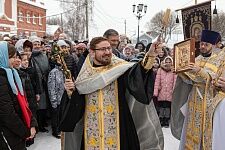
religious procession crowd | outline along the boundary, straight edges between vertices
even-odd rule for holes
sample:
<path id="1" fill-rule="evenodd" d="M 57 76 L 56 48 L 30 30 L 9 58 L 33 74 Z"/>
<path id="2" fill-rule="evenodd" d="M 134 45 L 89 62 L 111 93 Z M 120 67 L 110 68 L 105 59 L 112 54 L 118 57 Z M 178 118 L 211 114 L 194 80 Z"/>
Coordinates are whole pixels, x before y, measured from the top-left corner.
<path id="1" fill-rule="evenodd" d="M 195 63 L 190 63 L 187 70 L 179 73 L 174 71 L 173 60 L 174 50 L 168 47 L 159 39 L 146 45 L 141 42 L 131 43 L 129 39 L 121 41 L 119 34 L 115 29 L 108 29 L 103 36 L 93 38 L 90 42 L 86 41 L 69 41 L 65 33 L 60 34 L 58 39 L 49 42 L 46 38 L 32 36 L 26 39 L 19 39 L 15 36 L 11 37 L 5 35 L 0 45 L 0 150 L 24 150 L 34 143 L 36 133 L 41 132 L 49 132 L 48 126 L 51 126 L 51 134 L 56 138 L 61 139 L 62 149 L 69 150 L 97 149 L 124 150 L 164 149 L 164 139 L 161 127 L 171 127 L 172 135 L 180 140 L 180 150 L 189 149 L 197 150 L 204 149 L 224 150 L 225 147 L 222 140 L 225 135 L 225 130 L 220 128 L 224 123 L 223 118 L 225 102 L 221 101 L 225 98 L 225 57 L 221 37 L 217 32 L 203 29 L 199 50 L 199 55 L 195 59 Z"/>

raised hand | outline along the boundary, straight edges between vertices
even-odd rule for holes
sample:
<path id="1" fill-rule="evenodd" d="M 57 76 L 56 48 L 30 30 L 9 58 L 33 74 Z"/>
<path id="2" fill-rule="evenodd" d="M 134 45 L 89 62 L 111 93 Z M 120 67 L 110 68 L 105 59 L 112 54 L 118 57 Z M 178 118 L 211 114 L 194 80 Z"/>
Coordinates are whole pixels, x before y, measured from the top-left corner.
<path id="1" fill-rule="evenodd" d="M 150 48 L 148 52 L 147 53 L 148 55 L 153 56 L 157 56 L 158 54 L 162 49 L 162 44 L 161 40 L 158 40 L 152 43 Z"/>

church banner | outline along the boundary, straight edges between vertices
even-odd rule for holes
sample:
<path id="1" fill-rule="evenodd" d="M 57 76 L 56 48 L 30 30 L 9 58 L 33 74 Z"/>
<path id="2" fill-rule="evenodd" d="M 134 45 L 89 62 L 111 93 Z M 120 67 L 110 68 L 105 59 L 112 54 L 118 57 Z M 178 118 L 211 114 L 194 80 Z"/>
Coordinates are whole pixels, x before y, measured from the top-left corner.
<path id="1" fill-rule="evenodd" d="M 184 39 L 191 38 L 195 38 L 196 42 L 200 41 L 201 33 L 203 29 L 206 29 L 211 30 L 211 1 L 210 1 L 208 2 L 207 2 L 196 5 L 186 8 L 182 9 L 182 18 L 184 35 Z"/>

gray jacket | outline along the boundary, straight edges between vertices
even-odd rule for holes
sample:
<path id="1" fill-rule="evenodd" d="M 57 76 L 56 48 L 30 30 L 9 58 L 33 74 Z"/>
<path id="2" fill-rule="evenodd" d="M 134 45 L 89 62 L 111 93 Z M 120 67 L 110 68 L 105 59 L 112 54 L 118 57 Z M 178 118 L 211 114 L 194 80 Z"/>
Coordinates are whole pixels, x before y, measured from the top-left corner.
<path id="1" fill-rule="evenodd" d="M 38 81 L 37 82 L 39 83 L 40 87 L 39 86 L 41 94 L 40 95 L 40 101 L 38 103 L 38 109 L 46 109 L 47 107 L 47 98 L 48 100 L 47 93 L 47 79 L 50 67 L 49 68 L 49 64 L 48 59 L 46 55 L 39 51 L 33 51 L 31 56 L 30 65 L 32 67 L 33 67 L 38 77 Z"/>

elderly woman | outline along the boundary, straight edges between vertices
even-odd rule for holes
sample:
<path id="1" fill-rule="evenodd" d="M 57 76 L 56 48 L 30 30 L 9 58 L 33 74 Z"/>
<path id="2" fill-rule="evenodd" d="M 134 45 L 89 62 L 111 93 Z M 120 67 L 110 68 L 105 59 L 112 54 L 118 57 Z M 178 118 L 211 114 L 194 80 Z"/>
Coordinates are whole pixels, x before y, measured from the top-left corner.
<path id="1" fill-rule="evenodd" d="M 6 43 L 8 42 L 1 41 L 0 44 L 0 101 L 0 150 L 26 150 L 25 144 L 25 140 L 34 137 L 36 132 L 35 127 L 36 125 L 33 117 L 31 112 L 28 107 L 28 106 L 23 89 L 21 80 L 17 72 L 13 67 L 14 60 L 16 57 L 16 50 L 14 46 Z"/>
<path id="2" fill-rule="evenodd" d="M 126 58 L 127 61 L 129 61 L 133 59 L 135 55 L 134 54 L 135 49 L 133 45 L 129 44 L 128 44 L 124 47 L 123 52 L 123 54 Z"/>

